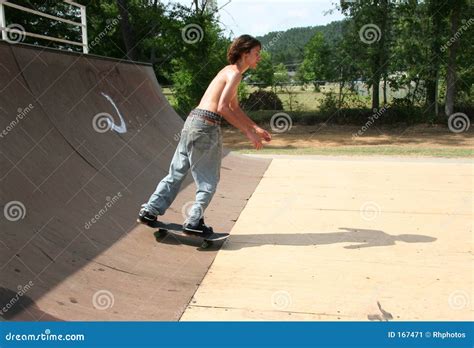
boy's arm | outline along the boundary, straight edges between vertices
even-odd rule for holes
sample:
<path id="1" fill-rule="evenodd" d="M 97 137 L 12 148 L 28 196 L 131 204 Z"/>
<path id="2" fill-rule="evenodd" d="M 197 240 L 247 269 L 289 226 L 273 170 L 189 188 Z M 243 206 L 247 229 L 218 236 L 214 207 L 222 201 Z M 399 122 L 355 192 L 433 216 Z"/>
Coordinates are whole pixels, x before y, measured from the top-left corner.
<path id="1" fill-rule="evenodd" d="M 219 101 L 218 106 L 217 112 L 220 114 L 231 124 L 242 131 L 244 134 L 252 129 L 250 122 L 236 113 L 230 108 L 231 103 L 237 94 L 237 89 L 242 77 L 239 75 L 241 74 L 233 73 L 229 80 L 226 84 L 223 90 Z"/>
<path id="2" fill-rule="evenodd" d="M 252 142 L 257 149 L 262 148 L 261 137 L 270 142 L 271 137 L 268 133 L 256 125 L 238 106 L 237 93 L 237 89 L 241 79 L 241 75 L 237 73 L 234 73 L 226 84 L 220 98 L 217 112 L 223 116 L 231 124 L 242 131 Z M 261 135 L 263 134 L 257 130 L 262 131 L 267 134 Z"/>
<path id="3" fill-rule="evenodd" d="M 230 108 L 234 113 L 239 115 L 242 119 L 246 120 L 247 124 L 247 127 L 252 130 L 251 131 L 256 133 L 261 138 L 268 142 L 271 141 L 271 136 L 267 131 L 260 127 L 253 121 L 250 118 L 240 107 L 238 98 L 236 95 L 235 98 L 231 101 Z"/>

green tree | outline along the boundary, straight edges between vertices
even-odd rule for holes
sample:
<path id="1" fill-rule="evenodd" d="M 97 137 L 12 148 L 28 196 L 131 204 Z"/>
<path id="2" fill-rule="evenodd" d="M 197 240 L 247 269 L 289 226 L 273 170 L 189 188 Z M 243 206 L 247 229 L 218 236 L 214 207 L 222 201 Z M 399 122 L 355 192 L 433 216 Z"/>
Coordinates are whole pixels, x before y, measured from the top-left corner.
<path id="1" fill-rule="evenodd" d="M 426 7 L 427 12 L 426 15 L 428 27 L 426 39 L 429 43 L 428 60 L 427 69 L 425 74 L 426 94 L 426 111 L 432 114 L 438 112 L 438 102 L 439 86 L 442 58 L 440 53 L 443 42 L 443 32 L 446 32 L 447 26 L 447 2 L 440 0 L 427 0 Z"/>
<path id="2" fill-rule="evenodd" d="M 224 37 L 214 13 L 206 11 L 200 11 L 197 13 L 192 9 L 180 5 L 176 5 L 171 12 L 171 17 L 175 19 L 174 35 L 179 34 L 179 38 L 175 37 L 176 47 L 181 48 L 171 61 L 172 66 L 174 71 L 171 75 L 174 93 L 177 102 L 176 106 L 179 113 L 183 115 L 187 113 L 198 104 L 209 84 L 216 74 L 227 64 L 226 59 L 226 53 L 230 40 Z"/>
<path id="3" fill-rule="evenodd" d="M 446 81 L 445 112 L 446 116 L 449 116 L 454 113 L 455 104 L 458 85 L 457 76 L 458 78 L 458 67 L 457 60 L 459 49 L 461 42 L 466 42 L 465 49 L 468 50 L 467 44 L 469 41 L 466 41 L 465 30 L 469 25 L 474 25 L 474 21 L 473 17 L 469 16 L 462 18 L 463 9 L 466 13 L 472 12 L 472 6 L 469 10 L 467 0 L 453 0 L 450 4 L 450 38 L 446 44 L 442 47 L 442 51 L 448 50 L 449 55 L 447 64 Z M 472 55 L 472 47 L 473 45 L 470 40 L 471 52 Z M 465 80 L 461 80 L 461 83 L 465 83 Z M 464 23 L 462 23 L 462 19 L 464 19 Z M 472 85 L 472 78 L 471 80 L 471 87 Z M 461 87 L 464 91 L 466 89 Z M 466 25 L 469 20 L 470 22 Z"/>
<path id="4" fill-rule="evenodd" d="M 304 59 L 298 70 L 298 76 L 304 83 L 312 82 L 317 86 L 317 81 L 333 81 L 336 77 L 334 66 L 332 60 L 332 53 L 329 45 L 325 41 L 324 36 L 320 33 L 316 33 L 311 39 L 305 47 Z"/>
<path id="5" fill-rule="evenodd" d="M 389 80 L 390 87 L 396 90 L 406 87 L 409 89 L 405 100 L 412 105 L 419 103 L 423 97 L 423 82 L 422 75 L 426 68 L 426 53 L 428 50 L 428 46 L 423 34 L 422 34 L 425 29 L 425 11 L 421 5 L 416 1 L 410 1 L 398 7 L 393 27 L 393 31 L 394 38 L 392 48 L 393 55 L 390 58 L 394 73 Z M 413 35 L 413 33 L 421 33 L 418 35 Z"/>
<path id="6" fill-rule="evenodd" d="M 280 62 L 275 68 L 274 77 L 274 81 L 275 85 L 279 85 L 281 86 L 286 83 L 290 82 L 290 78 L 288 74 L 288 70 L 284 64 Z"/>
<path id="7" fill-rule="evenodd" d="M 275 85 L 274 84 L 274 75 L 275 71 L 271 59 L 271 54 L 263 50 L 261 52 L 261 59 L 256 69 L 249 73 L 249 80 L 254 83 L 258 84 L 259 88 L 263 88 Z"/>
<path id="8" fill-rule="evenodd" d="M 393 1 L 385 0 L 376 0 L 368 2 L 343 3 L 341 9 L 349 18 L 354 26 L 354 34 L 359 36 L 360 42 L 358 45 L 360 52 L 358 59 L 364 77 L 368 87 L 372 89 L 372 108 L 378 109 L 380 104 L 380 94 L 379 96 L 380 83 L 383 79 L 385 87 L 390 70 L 390 50 L 393 10 L 396 5 Z M 386 103 L 386 95 L 384 100 Z"/>

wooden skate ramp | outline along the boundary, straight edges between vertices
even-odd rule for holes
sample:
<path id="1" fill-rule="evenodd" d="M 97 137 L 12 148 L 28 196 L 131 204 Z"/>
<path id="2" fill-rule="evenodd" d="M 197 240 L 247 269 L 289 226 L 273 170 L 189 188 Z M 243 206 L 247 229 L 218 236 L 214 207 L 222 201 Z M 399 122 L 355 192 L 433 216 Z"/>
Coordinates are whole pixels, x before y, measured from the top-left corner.
<path id="1" fill-rule="evenodd" d="M 115 60 L 29 46 L 0 43 L 0 191 L 2 215 L 0 221 L 0 320 L 178 320 L 216 255 L 217 250 L 201 251 L 196 247 L 169 240 L 157 243 L 151 229 L 137 225 L 135 221 L 140 205 L 147 200 L 158 182 L 167 172 L 183 123 L 164 97 L 150 65 Z M 222 162 L 221 180 L 215 198 L 206 212 L 206 221 L 220 231 L 229 231 L 258 184 L 270 162 L 226 154 Z M 180 194 L 163 219 L 179 222 L 183 221 L 182 208 L 194 199 L 195 187 L 189 174 Z M 114 122 L 102 120 L 105 132 L 97 120 L 105 115 Z"/>

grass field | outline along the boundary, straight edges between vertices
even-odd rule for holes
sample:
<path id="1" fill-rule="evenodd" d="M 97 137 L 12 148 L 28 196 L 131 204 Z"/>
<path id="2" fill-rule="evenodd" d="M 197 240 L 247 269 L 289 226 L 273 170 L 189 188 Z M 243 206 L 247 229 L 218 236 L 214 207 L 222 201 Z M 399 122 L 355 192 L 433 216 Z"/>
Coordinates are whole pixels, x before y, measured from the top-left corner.
<path id="1" fill-rule="evenodd" d="M 460 134 L 451 133 L 446 126 L 421 124 L 414 126 L 381 126 L 375 125 L 359 137 L 352 136 L 362 127 L 318 124 L 309 126 L 296 124 L 290 130 L 283 133 L 273 132 L 273 140 L 260 151 L 253 150 L 247 139 L 238 130 L 231 128 L 224 128 L 224 146 L 232 150 L 242 153 L 280 154 L 309 155 L 372 155 L 403 156 L 446 157 L 450 158 L 463 157 L 474 158 L 473 128 Z M 291 93 L 293 110 L 302 110 L 302 115 L 318 109 L 324 94 L 320 92 L 314 92 L 313 86 L 309 86 L 304 89 L 300 86 L 292 86 Z M 290 94 L 277 87 L 277 93 L 283 102 L 285 110 L 289 111 Z M 163 92 L 170 102 L 173 102 L 172 90 L 164 87 Z M 361 97 L 355 103 L 368 103 L 368 99 Z M 255 120 L 266 112 L 256 112 Z M 263 126 L 270 130 L 269 124 Z M 251 87 L 250 93 L 256 88 Z"/>
<path id="2" fill-rule="evenodd" d="M 352 135 L 360 128 L 353 126 L 324 126 L 320 125 L 308 126 L 296 126 L 284 133 L 273 133 L 273 138 L 271 142 L 266 144 L 263 150 L 259 151 L 254 150 L 246 138 L 237 130 L 230 128 L 224 128 L 224 146 L 232 150 L 242 153 L 283 154 L 302 155 L 371 155 L 402 156 L 445 157 L 449 158 L 462 157 L 474 158 L 474 134 L 472 130 L 458 134 L 452 133 L 444 126 L 419 125 L 405 128 L 383 128 L 371 129 L 359 138 Z"/>
<path id="3" fill-rule="evenodd" d="M 282 101 L 284 110 L 291 111 L 308 111 L 319 110 L 321 102 L 325 97 L 323 91 L 327 92 L 331 91 L 338 92 L 332 88 L 323 88 L 321 92 L 315 92 L 313 85 L 308 85 L 306 86 L 290 86 L 282 88 L 276 86 L 276 92 L 278 96 Z M 356 106 L 356 102 L 358 106 L 363 105 L 369 107 L 370 105 L 370 99 L 358 95 L 357 101 L 351 100 L 348 101 L 348 105 Z M 169 88 L 163 88 L 163 92 L 169 102 L 173 105 L 175 101 L 172 90 Z M 251 93 L 259 89 L 256 87 L 249 87 L 247 92 Z M 268 87 L 263 89 L 270 92 L 273 88 Z"/>
<path id="4" fill-rule="evenodd" d="M 266 148 L 260 151 L 247 149 L 236 151 L 243 154 L 268 154 L 291 155 L 325 155 L 364 156 L 376 155 L 381 156 L 404 156 L 427 157 L 458 158 L 468 157 L 469 158 L 474 158 L 474 151 L 471 149 L 441 148 L 430 148 L 402 147 L 394 146 L 392 147 L 348 147 L 326 148 L 277 148 Z"/>

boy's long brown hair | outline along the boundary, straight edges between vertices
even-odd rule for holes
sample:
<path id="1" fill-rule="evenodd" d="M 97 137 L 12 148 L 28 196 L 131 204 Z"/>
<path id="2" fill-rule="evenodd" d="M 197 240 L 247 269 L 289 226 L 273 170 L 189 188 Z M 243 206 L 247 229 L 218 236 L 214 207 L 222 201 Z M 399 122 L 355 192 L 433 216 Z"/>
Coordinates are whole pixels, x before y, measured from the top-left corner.
<path id="1" fill-rule="evenodd" d="M 261 42 L 253 37 L 249 35 L 241 35 L 235 39 L 229 47 L 227 53 L 227 59 L 230 64 L 235 64 L 240 58 L 243 53 L 249 53 L 251 49 L 258 46 L 262 48 Z"/>

